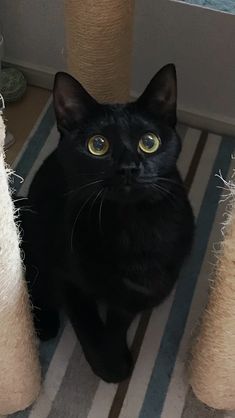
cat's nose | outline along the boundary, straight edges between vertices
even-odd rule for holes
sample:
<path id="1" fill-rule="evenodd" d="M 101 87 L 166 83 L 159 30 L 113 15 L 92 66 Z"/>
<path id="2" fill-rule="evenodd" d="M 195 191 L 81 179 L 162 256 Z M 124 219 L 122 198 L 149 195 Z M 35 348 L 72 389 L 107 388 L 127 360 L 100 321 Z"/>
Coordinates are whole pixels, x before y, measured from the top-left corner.
<path id="1" fill-rule="evenodd" d="M 119 176 L 124 177 L 136 176 L 139 172 L 139 168 L 135 166 L 129 166 L 123 165 L 118 168 L 117 172 Z"/>

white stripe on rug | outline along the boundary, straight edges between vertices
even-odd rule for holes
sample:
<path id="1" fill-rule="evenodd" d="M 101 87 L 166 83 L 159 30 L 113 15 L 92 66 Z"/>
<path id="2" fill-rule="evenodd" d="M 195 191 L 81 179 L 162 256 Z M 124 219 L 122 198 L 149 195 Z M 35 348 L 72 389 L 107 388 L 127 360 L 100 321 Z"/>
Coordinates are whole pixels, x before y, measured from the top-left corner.
<path id="1" fill-rule="evenodd" d="M 174 291 L 169 299 L 161 306 L 153 311 L 140 352 L 130 383 L 120 414 L 120 418 L 138 417 L 141 409 L 150 378 L 155 362 L 159 350 L 162 337 L 172 304 L 174 297 Z M 200 137 L 201 131 L 189 128 L 185 136 L 185 138 L 182 153 L 179 162 L 179 168 L 183 178 L 185 178 L 187 174 L 193 155 Z M 192 192 L 191 201 L 195 201 L 194 193 Z M 191 140 L 193 143 L 191 148 L 189 145 Z"/>
<path id="2" fill-rule="evenodd" d="M 175 365 L 162 412 L 161 418 L 170 418 L 168 417 L 180 418 L 182 414 L 189 386 L 185 372 L 185 363 L 186 359 L 192 332 L 199 316 L 206 302 L 208 286 L 208 276 L 212 266 L 208 263 L 208 259 L 211 259 L 211 254 L 215 240 L 220 238 L 218 231 L 215 227 L 219 219 L 221 219 L 221 206 L 217 211 L 215 220 L 211 230 L 211 233 L 199 276 L 193 298 L 183 337 L 181 341 Z M 199 213 L 200 207 L 199 207 L 204 195 L 208 183 L 201 181 L 209 177 L 221 142 L 221 137 L 211 134 L 209 134 L 207 141 L 192 187 L 194 198 L 192 202 L 195 215 Z"/>
<path id="3" fill-rule="evenodd" d="M 92 402 L 91 408 L 87 417 L 88 418 L 103 418 L 108 416 L 112 403 L 114 397 L 117 389 L 117 385 L 115 384 L 108 384 L 101 380 L 98 387 Z"/>
<path id="4" fill-rule="evenodd" d="M 54 400 L 59 389 L 67 368 L 69 361 L 71 357 L 77 341 L 77 338 L 69 322 L 66 325 L 51 361 L 47 372 L 45 378 L 42 391 L 37 401 L 34 405 L 29 415 L 29 418 L 46 418 L 50 412 L 52 404 Z"/>

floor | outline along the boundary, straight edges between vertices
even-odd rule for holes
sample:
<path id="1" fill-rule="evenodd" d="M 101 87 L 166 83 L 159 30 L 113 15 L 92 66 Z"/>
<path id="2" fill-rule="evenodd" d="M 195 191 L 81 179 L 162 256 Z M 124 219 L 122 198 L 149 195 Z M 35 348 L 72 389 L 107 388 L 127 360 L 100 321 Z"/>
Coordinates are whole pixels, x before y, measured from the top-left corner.
<path id="1" fill-rule="evenodd" d="M 26 93 L 20 101 L 7 105 L 4 113 L 4 117 L 6 125 L 8 129 L 13 135 L 15 139 L 15 143 L 6 151 L 6 159 L 8 164 L 12 164 L 24 144 L 34 125 L 38 117 L 45 105 L 48 100 L 50 95 L 50 91 L 42 88 L 32 86 L 28 86 Z"/>

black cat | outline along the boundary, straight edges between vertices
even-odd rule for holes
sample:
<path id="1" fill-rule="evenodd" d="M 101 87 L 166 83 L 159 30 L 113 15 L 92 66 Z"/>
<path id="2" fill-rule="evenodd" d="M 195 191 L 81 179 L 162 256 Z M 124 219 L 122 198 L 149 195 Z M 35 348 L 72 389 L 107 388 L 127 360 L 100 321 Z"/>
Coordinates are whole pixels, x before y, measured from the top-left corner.
<path id="1" fill-rule="evenodd" d="M 174 65 L 168 65 L 160 70 L 137 101 L 122 105 L 98 104 L 74 78 L 65 73 L 57 73 L 54 86 L 54 104 L 58 127 L 61 137 L 58 147 L 45 161 L 34 178 L 29 193 L 27 204 L 31 206 L 32 211 L 22 211 L 23 247 L 25 254 L 26 275 L 35 311 L 35 325 L 41 340 L 56 336 L 59 326 L 58 308 L 63 307 L 68 315 L 82 346 L 86 357 L 94 372 L 107 382 L 118 382 L 128 377 L 132 369 L 132 358 L 126 342 L 126 333 L 134 317 L 141 311 L 158 305 L 168 296 L 174 286 L 184 259 L 190 253 L 194 228 L 193 214 L 176 164 L 181 148 L 180 140 L 175 130 L 176 120 L 176 74 Z M 99 302 L 106 306 L 106 320 L 102 319 L 99 313 Z"/>

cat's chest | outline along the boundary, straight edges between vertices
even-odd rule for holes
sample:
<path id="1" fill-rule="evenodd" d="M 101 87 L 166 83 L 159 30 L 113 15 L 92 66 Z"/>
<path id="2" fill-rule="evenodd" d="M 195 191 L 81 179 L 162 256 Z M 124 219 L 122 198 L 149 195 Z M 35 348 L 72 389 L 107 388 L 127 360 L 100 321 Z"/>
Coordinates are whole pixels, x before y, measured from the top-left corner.
<path id="1" fill-rule="evenodd" d="M 140 207 L 116 207 L 104 206 L 102 213 L 94 213 L 92 217 L 85 214 L 76 225 L 76 232 L 73 237 L 74 242 L 80 253 L 86 254 L 92 251 L 94 259 L 101 260 L 101 259 L 112 260 L 118 259 L 119 256 L 128 256 L 129 261 L 132 254 L 135 257 L 139 255 L 144 256 L 146 254 L 149 256 L 154 253 L 162 253 L 175 244 L 179 238 L 182 224 L 184 221 L 184 211 L 173 212 L 171 208 L 161 207 L 159 204 L 150 208 Z"/>
<path id="2" fill-rule="evenodd" d="M 95 225 L 88 230 L 84 231 L 84 242 L 81 236 L 81 246 L 83 242 L 89 247 L 91 242 L 96 251 L 96 255 L 104 254 L 108 257 L 115 258 L 128 255 L 129 258 L 131 254 L 142 254 L 146 253 L 150 255 L 153 250 L 160 245 L 162 239 L 165 240 L 167 232 L 167 224 L 166 220 L 161 220 L 156 212 L 156 216 L 144 213 L 138 214 L 135 213 L 131 215 L 127 213 L 110 217 L 103 217 L 102 221 L 102 225 Z"/>
<path id="3" fill-rule="evenodd" d="M 116 231 L 116 235 L 109 236 L 109 246 L 112 242 L 114 247 L 120 254 L 141 253 L 146 252 L 150 253 L 152 248 L 161 238 L 156 224 L 151 226 L 144 223 L 140 224 L 133 223 L 132 225 L 124 226 L 120 226 L 119 230 Z"/>

